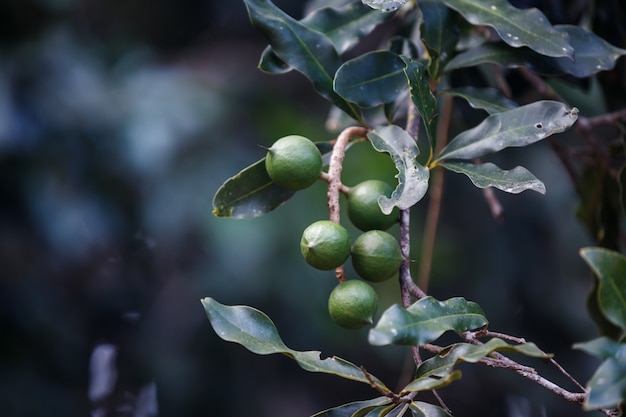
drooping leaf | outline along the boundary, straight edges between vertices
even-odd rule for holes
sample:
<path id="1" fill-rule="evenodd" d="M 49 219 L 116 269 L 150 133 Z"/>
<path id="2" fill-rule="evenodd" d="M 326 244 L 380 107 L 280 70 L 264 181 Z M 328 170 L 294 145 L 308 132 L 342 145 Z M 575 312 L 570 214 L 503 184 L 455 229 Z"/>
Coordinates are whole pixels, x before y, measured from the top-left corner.
<path id="1" fill-rule="evenodd" d="M 368 409 L 372 407 L 387 405 L 391 403 L 390 399 L 386 397 L 379 397 L 371 400 L 360 401 L 354 402 L 331 408 L 315 414 L 310 417 L 352 417 L 356 413 L 364 409 Z"/>
<path id="2" fill-rule="evenodd" d="M 373 381 L 381 390 L 389 392 L 388 388 L 373 375 L 366 376 L 361 368 L 341 358 L 334 356 L 322 359 L 320 351 L 298 351 L 288 348 L 281 339 L 275 326 L 269 317 L 262 312 L 249 306 L 229 306 L 221 304 L 208 296 L 202 300 L 205 311 L 212 326 L 218 336 L 227 341 L 238 343 L 254 353 L 264 355 L 281 353 L 293 359 L 305 370 L 312 372 L 321 372 L 336 375 L 348 379 L 368 384 Z"/>
<path id="3" fill-rule="evenodd" d="M 442 408 L 429 403 L 418 401 L 413 401 L 410 403 L 410 407 L 413 417 L 453 417 Z"/>
<path id="4" fill-rule="evenodd" d="M 293 69 L 276 55 L 271 46 L 267 46 L 262 53 L 258 66 L 259 69 L 267 73 L 274 74 L 281 74 L 289 72 Z"/>
<path id="5" fill-rule="evenodd" d="M 442 351 L 438 354 L 424 361 L 417 369 L 415 375 L 415 380 L 410 383 L 403 389 L 401 393 L 411 392 L 420 390 L 424 380 L 435 379 L 435 380 L 448 378 L 455 373 L 454 367 L 461 362 L 475 363 L 495 352 L 506 352 L 522 354 L 527 356 L 548 359 L 552 356 L 543 352 L 534 343 L 528 343 L 512 345 L 499 338 L 493 338 L 487 342 L 479 345 L 466 343 L 460 343 L 452 345 Z"/>
<path id="6" fill-rule="evenodd" d="M 511 100 L 505 97 L 497 90 L 493 88 L 480 88 L 469 86 L 465 87 L 459 87 L 441 91 L 441 93 L 449 94 L 465 99 L 471 107 L 484 110 L 490 114 L 506 111 L 517 107 L 517 104 Z"/>
<path id="7" fill-rule="evenodd" d="M 600 308 L 605 317 L 614 324 L 620 327 L 624 333 L 626 330 L 626 257 L 619 252 L 597 247 L 590 247 L 581 249 L 580 254 L 585 261 L 593 271 L 599 281 L 598 293 L 597 295 Z"/>
<path id="8" fill-rule="evenodd" d="M 539 54 L 531 50 L 523 48 L 514 50 L 502 43 L 489 42 L 468 50 L 454 57 L 447 65 L 445 70 L 449 72 L 455 69 L 487 63 L 493 63 L 508 67 L 527 67 L 540 74 L 548 76 L 555 76 L 569 74 L 579 78 L 586 78 L 599 72 L 613 69 L 618 58 L 626 54 L 626 50 L 615 47 L 593 33 L 579 26 L 567 25 L 555 25 L 555 29 L 569 35 L 570 42 L 576 52 L 574 61 L 567 57 L 550 57 Z"/>
<path id="9" fill-rule="evenodd" d="M 351 103 L 347 102 L 333 90 L 333 77 L 342 62 L 330 39 L 322 33 L 312 29 L 289 16 L 268 0 L 244 0 L 252 22 L 267 38 L 272 48 L 273 53 L 288 66 L 298 71 L 307 77 L 319 93 L 357 120 L 361 120 L 360 112 Z"/>
<path id="10" fill-rule="evenodd" d="M 362 38 L 371 33 L 372 30 L 391 16 L 390 14 L 381 13 L 359 2 L 351 2 L 341 7 L 326 7 L 318 9 L 304 17 L 301 22 L 311 28 L 323 33 L 330 39 L 338 53 L 341 54 L 345 52 L 357 43 Z"/>
<path id="11" fill-rule="evenodd" d="M 362 0 L 363 4 L 367 5 L 372 8 L 384 12 L 389 12 L 394 11 L 398 9 L 408 2 L 408 0 Z"/>
<path id="12" fill-rule="evenodd" d="M 245 168 L 237 174 L 226 181 L 217 191 L 213 199 L 213 214 L 218 217 L 229 217 L 238 219 L 258 217 L 277 208 L 293 196 L 296 192 L 275 185 L 267 173 L 265 166 L 265 157 L 255 163 Z"/>
<path id="13" fill-rule="evenodd" d="M 363 54 L 344 63 L 338 70 L 335 76 L 334 85 L 335 91 L 348 101 L 355 103 L 362 107 L 373 107 L 394 101 L 406 86 L 406 79 L 404 73 L 404 62 L 399 56 L 387 50 L 380 50 Z"/>
<path id="14" fill-rule="evenodd" d="M 603 361 L 586 385 L 589 392 L 584 405 L 585 409 L 589 410 L 601 408 L 615 408 L 619 404 L 626 400 L 626 344 L 616 342 L 607 338 L 603 337 L 586 342 L 575 344 L 574 348 L 583 350 L 595 356 L 600 357 Z"/>
<path id="15" fill-rule="evenodd" d="M 460 379 L 462 375 L 461 371 L 456 370 L 444 375 L 435 377 L 425 376 L 420 377 L 412 381 L 402 390 L 402 393 L 427 391 L 442 388 L 447 386 L 453 382 Z"/>
<path id="16" fill-rule="evenodd" d="M 481 308 L 476 303 L 470 302 L 460 297 L 452 298 L 445 301 L 438 301 L 431 296 L 421 299 L 405 309 L 395 303 L 383 313 L 375 327 L 370 330 L 368 338 L 370 345 L 386 345 L 390 344 L 419 346 L 434 341 L 447 331 L 453 331 L 460 333 L 485 326 L 488 322 Z"/>
<path id="17" fill-rule="evenodd" d="M 511 170 L 504 170 L 492 163 L 474 164 L 466 162 L 456 161 L 442 162 L 441 166 L 454 172 L 464 174 L 469 177 L 473 184 L 479 188 L 484 188 L 493 187 L 509 193 L 517 194 L 526 190 L 530 190 L 545 194 L 546 190 L 545 185 L 524 167 L 518 166 Z"/>
<path id="18" fill-rule="evenodd" d="M 509 45 L 516 48 L 526 46 L 543 55 L 559 57 L 563 56 L 573 59 L 575 51 L 569 42 L 568 34 L 557 30 L 551 25 L 543 13 L 536 8 L 524 9 L 515 8 L 507 0 L 441 0 L 447 5 L 458 12 L 469 22 L 475 25 L 489 26 L 495 29 L 501 39 Z"/>
<path id="19" fill-rule="evenodd" d="M 354 413 L 351 417 L 384 417 L 396 407 L 392 404 L 386 404 L 388 405 L 373 406 L 361 409 Z"/>
<path id="20" fill-rule="evenodd" d="M 275 185 L 267 173 L 265 166 L 265 157 L 242 170 L 234 176 L 226 180 L 217 191 L 213 199 L 213 214 L 218 217 L 228 217 L 237 219 L 254 218 L 268 213 L 280 206 L 293 196 L 296 192 Z M 333 146 L 327 142 L 319 142 L 315 144 L 322 154 L 324 163 L 328 163 Z"/>
<path id="21" fill-rule="evenodd" d="M 376 128 L 367 135 L 376 151 L 389 153 L 398 171 L 398 185 L 392 193 L 391 197 L 381 196 L 379 201 L 382 212 L 389 215 L 395 206 L 402 210 L 411 207 L 423 198 L 428 188 L 429 170 L 417 162 L 419 150 L 413 138 L 404 130 L 396 125 L 389 125 Z"/>
<path id="22" fill-rule="evenodd" d="M 530 104 L 489 116 L 477 126 L 458 135 L 442 150 L 439 156 L 438 160 L 463 159 L 474 159 L 503 149 L 507 147 L 519 147 L 529 145 L 568 128 L 577 120 L 578 109 L 569 107 L 562 103 L 554 101 L 538 101 Z"/>
<path id="23" fill-rule="evenodd" d="M 425 129 L 428 141 L 431 147 L 434 147 L 436 136 L 437 102 L 431 90 L 429 81 L 427 77 L 427 68 L 422 62 L 404 57 L 406 67 L 404 71 L 409 84 L 411 100 L 415 105 L 422 119 Z"/>
<path id="24" fill-rule="evenodd" d="M 429 67 L 429 71 L 432 78 L 439 78 L 442 70 L 446 63 L 452 56 L 459 38 L 459 32 L 454 19 L 453 14 L 449 8 L 440 3 L 429 1 L 421 1 L 418 3 L 423 15 L 420 35 L 423 42 L 428 50 L 431 60 Z"/>

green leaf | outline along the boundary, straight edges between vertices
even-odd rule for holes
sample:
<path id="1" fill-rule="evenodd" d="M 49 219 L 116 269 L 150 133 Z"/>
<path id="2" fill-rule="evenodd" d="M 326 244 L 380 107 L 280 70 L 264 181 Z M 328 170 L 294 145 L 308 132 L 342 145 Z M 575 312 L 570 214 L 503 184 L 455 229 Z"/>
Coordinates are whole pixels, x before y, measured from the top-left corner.
<path id="1" fill-rule="evenodd" d="M 359 110 L 339 96 L 333 89 L 333 78 L 342 61 L 329 38 L 323 34 L 310 28 L 294 19 L 278 8 L 270 0 L 244 0 L 252 23 L 265 35 L 277 57 L 290 67 L 300 72 L 308 78 L 318 92 L 359 122 L 361 118 Z"/>
<path id="2" fill-rule="evenodd" d="M 218 217 L 228 217 L 240 219 L 257 217 L 276 209 L 295 194 L 295 192 L 275 185 L 267 173 L 265 166 L 265 157 L 255 163 L 245 168 L 237 174 L 227 180 L 217 191 L 213 199 L 213 214 Z"/>
<path id="3" fill-rule="evenodd" d="M 404 130 L 396 125 L 379 126 L 367 135 L 376 151 L 389 153 L 398 171 L 398 185 L 393 192 L 391 197 L 381 196 L 379 200 L 379 204 L 383 213 L 389 214 L 396 205 L 401 210 L 410 208 L 423 198 L 428 188 L 429 170 L 417 162 L 419 150 L 413 138 Z"/>
<path id="4" fill-rule="evenodd" d="M 420 365 L 416 371 L 416 378 L 403 389 L 401 393 L 416 391 L 422 386 L 423 380 L 434 379 L 447 378 L 455 372 L 454 367 L 461 362 L 475 363 L 495 352 L 506 352 L 522 354 L 527 356 L 548 359 L 552 356 L 542 352 L 534 343 L 527 343 L 516 345 L 512 345 L 499 338 L 494 338 L 483 344 L 476 344 L 460 343 L 452 345 L 442 351 L 438 354 L 426 360 Z"/>
<path id="5" fill-rule="evenodd" d="M 465 99 L 471 107 L 484 110 L 490 114 L 506 111 L 517 107 L 517 104 L 511 100 L 505 97 L 497 90 L 493 88 L 480 88 L 469 86 L 444 90 L 440 92 Z"/>
<path id="6" fill-rule="evenodd" d="M 602 248 L 589 247 L 581 249 L 580 253 L 582 257 L 592 270 L 599 280 L 598 297 L 599 305 L 601 310 L 607 319 L 622 329 L 622 331 L 626 331 L 626 256 L 614 251 Z"/>
<path id="7" fill-rule="evenodd" d="M 294 69 L 280 59 L 273 50 L 271 46 L 267 46 L 262 53 L 258 67 L 261 70 L 267 73 L 274 74 L 281 74 L 286 73 Z"/>
<path id="8" fill-rule="evenodd" d="M 424 376 L 418 378 L 414 380 L 405 387 L 402 391 L 402 393 L 427 391 L 435 389 L 439 389 L 445 387 L 455 381 L 460 379 L 462 375 L 460 371 L 456 370 L 457 371 L 452 371 L 445 375 L 436 377 Z"/>
<path id="9" fill-rule="evenodd" d="M 548 57 L 523 48 L 515 50 L 502 43 L 486 43 L 461 53 L 449 61 L 445 69 L 447 72 L 460 68 L 474 66 L 486 63 L 493 63 L 512 68 L 517 67 L 527 67 L 538 73 L 548 76 L 555 76 L 569 74 L 579 78 L 585 78 L 602 71 L 613 69 L 618 58 L 626 54 L 626 50 L 614 47 L 593 33 L 581 27 L 570 25 L 558 25 L 554 28 L 569 35 L 570 42 L 576 51 L 575 60 L 565 57 Z"/>
<path id="10" fill-rule="evenodd" d="M 362 0 L 364 4 L 365 4 L 374 9 L 379 10 L 383 12 L 389 12 L 394 11 L 398 9 L 408 2 L 408 0 Z"/>
<path id="11" fill-rule="evenodd" d="M 331 408 L 315 414 L 310 417 L 352 417 L 356 413 L 363 409 L 390 404 L 391 400 L 386 397 L 379 397 L 371 400 L 359 401 L 346 404 L 337 407 Z"/>
<path id="12" fill-rule="evenodd" d="M 238 219 L 253 218 L 266 214 L 280 206 L 293 196 L 295 192 L 275 185 L 267 173 L 265 166 L 265 158 L 262 159 L 247 167 L 234 176 L 226 180 L 217 191 L 213 199 L 213 214 L 218 217 L 228 217 Z M 319 142 L 315 144 L 322 154 L 324 163 L 328 163 L 333 146 L 327 142 Z"/>
<path id="13" fill-rule="evenodd" d="M 333 356 L 321 360 L 320 351 L 298 351 L 288 348 L 281 339 L 274 324 L 266 314 L 249 306 L 226 306 L 209 297 L 202 300 L 206 314 L 217 335 L 224 340 L 237 343 L 254 353 L 264 355 L 280 353 L 292 358 L 305 370 L 312 372 L 318 372 L 331 374 L 370 385 L 372 382 L 383 391 L 389 392 L 388 388 L 373 375 L 368 379 L 361 368 L 341 358 Z"/>
<path id="14" fill-rule="evenodd" d="M 452 56 L 459 38 L 459 32 L 453 14 L 448 7 L 442 4 L 430 1 L 422 1 L 418 3 L 423 15 L 420 31 L 421 38 L 428 50 L 431 60 L 429 67 L 429 71 L 432 77 L 436 79 L 440 78 L 440 73 L 445 64 Z"/>
<path id="15" fill-rule="evenodd" d="M 461 159 L 474 159 L 503 149 L 507 147 L 519 147 L 529 145 L 568 128 L 577 120 L 578 109 L 569 107 L 562 103 L 554 101 L 538 101 L 527 105 L 489 116 L 477 126 L 458 135 L 442 150 L 439 156 L 438 160 Z"/>
<path id="16" fill-rule="evenodd" d="M 431 90 L 429 81 L 426 76 L 427 70 L 424 64 L 417 60 L 413 60 L 405 57 L 402 57 L 406 65 L 404 71 L 410 87 L 410 96 L 412 101 L 415 105 L 421 117 L 424 124 L 429 144 L 433 148 L 436 140 L 437 102 Z"/>
<path id="17" fill-rule="evenodd" d="M 364 37 L 372 32 L 372 30 L 391 16 L 390 14 L 385 14 L 366 6 L 360 2 L 351 2 L 339 8 L 331 7 L 326 7 L 316 10 L 303 18 L 301 22 L 311 28 L 326 35 L 331 41 L 339 54 L 344 53 Z"/>
<path id="18" fill-rule="evenodd" d="M 453 417 L 442 408 L 429 403 L 417 401 L 410 402 L 410 407 L 413 417 Z"/>
<path id="19" fill-rule="evenodd" d="M 602 337 L 587 342 L 575 344 L 574 348 L 583 350 L 595 356 L 600 357 L 603 361 L 586 385 L 589 392 L 584 405 L 585 409 L 589 410 L 601 408 L 615 408 L 626 399 L 626 344 L 618 343 L 607 338 Z"/>
<path id="20" fill-rule="evenodd" d="M 544 194 L 546 193 L 545 185 L 524 167 L 518 166 L 511 170 L 504 170 L 492 163 L 475 164 L 457 161 L 452 161 L 448 162 L 442 162 L 441 166 L 454 172 L 464 174 L 469 177 L 473 184 L 479 188 L 484 188 L 493 187 L 509 193 L 517 194 L 526 190 L 532 190 Z"/>
<path id="21" fill-rule="evenodd" d="M 441 302 L 429 296 L 421 299 L 405 309 L 396 304 L 388 308 L 382 315 L 375 327 L 370 330 L 368 339 L 371 345 L 386 345 L 390 344 L 419 346 L 434 341 L 447 331 L 453 331 L 460 333 L 485 326 L 488 322 L 481 308 L 475 303 L 467 301 L 460 297 L 454 298 Z"/>
<path id="22" fill-rule="evenodd" d="M 387 50 L 381 50 L 363 54 L 344 63 L 338 70 L 335 76 L 334 87 L 335 91 L 348 101 L 355 103 L 362 107 L 373 107 L 394 101 L 406 86 L 406 79 L 404 73 L 404 63 L 399 56 Z"/>
<path id="23" fill-rule="evenodd" d="M 526 46 L 543 55 L 559 57 L 564 56 L 573 59 L 574 55 L 574 48 L 570 45 L 567 33 L 556 30 L 549 22 L 543 13 L 536 8 L 520 9 L 514 7 L 505 0 L 441 0 L 447 5 L 458 12 L 469 22 L 475 25 L 481 25 L 493 27 L 502 40 L 512 47 Z"/>

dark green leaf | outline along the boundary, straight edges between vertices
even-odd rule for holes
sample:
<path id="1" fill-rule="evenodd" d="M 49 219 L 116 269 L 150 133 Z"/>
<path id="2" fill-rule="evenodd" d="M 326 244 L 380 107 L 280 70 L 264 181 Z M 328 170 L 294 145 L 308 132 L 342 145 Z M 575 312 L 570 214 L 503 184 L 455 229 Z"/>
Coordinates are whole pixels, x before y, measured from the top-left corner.
<path id="1" fill-rule="evenodd" d="M 581 249 L 580 253 L 582 257 L 590 267 L 599 280 L 598 299 L 601 310 L 607 319 L 616 325 L 621 326 L 622 331 L 626 331 L 626 256 L 614 251 L 602 248 L 594 248 L 590 247 Z"/>
<path id="2" fill-rule="evenodd" d="M 313 84 L 316 90 L 323 96 L 357 120 L 361 120 L 360 112 L 333 91 L 333 79 L 336 71 L 342 63 L 340 58 L 329 38 L 323 34 L 310 28 L 294 19 L 278 8 L 270 0 L 244 0 L 252 22 L 267 38 L 275 55 L 286 64 L 305 75 Z"/>
<path id="3" fill-rule="evenodd" d="M 414 380 L 402 390 L 402 393 L 427 391 L 435 389 L 439 389 L 445 387 L 455 381 L 460 379 L 462 375 L 460 371 L 456 370 L 457 371 L 452 371 L 445 375 L 441 376 L 434 377 L 428 376 L 422 376 Z"/>
<path id="4" fill-rule="evenodd" d="M 429 53 L 431 60 L 429 71 L 432 77 L 438 79 L 441 71 L 445 64 L 452 56 L 459 38 L 459 34 L 453 14 L 448 7 L 440 3 L 428 1 L 422 1 L 418 3 L 423 15 L 420 35 Z"/>
<path id="5" fill-rule="evenodd" d="M 484 110 L 490 114 L 498 113 L 515 108 L 517 104 L 505 97 L 497 90 L 493 88 L 478 88 L 470 86 L 466 87 L 460 87 L 441 91 L 441 93 L 450 94 L 465 99 L 471 107 Z"/>
<path id="6" fill-rule="evenodd" d="M 400 209 L 406 209 L 411 207 L 423 198 L 428 188 L 429 170 L 417 162 L 419 150 L 413 138 L 404 130 L 396 125 L 379 126 L 367 135 L 376 151 L 389 153 L 398 171 L 398 185 L 393 192 L 390 198 L 382 195 L 379 200 L 379 204 L 383 213 L 389 214 L 396 205 Z"/>
<path id="7" fill-rule="evenodd" d="M 367 408 L 372 407 L 390 404 L 391 400 L 386 397 L 380 397 L 370 400 L 353 402 L 319 412 L 310 417 L 351 417 L 360 410 Z"/>
<path id="8" fill-rule="evenodd" d="M 442 408 L 429 403 L 422 402 L 418 401 L 414 401 L 410 403 L 410 407 L 413 417 L 453 417 Z"/>
<path id="9" fill-rule="evenodd" d="M 495 352 L 507 352 L 523 354 L 523 355 L 545 359 L 549 359 L 551 356 L 544 353 L 534 343 L 527 343 L 516 345 L 511 345 L 501 339 L 494 338 L 483 344 L 478 345 L 474 344 L 462 343 L 455 344 L 445 349 L 438 354 L 426 360 L 420 365 L 416 371 L 416 379 L 404 388 L 402 392 L 410 392 L 415 390 L 414 387 L 419 387 L 422 379 L 431 378 L 446 378 L 452 373 L 455 366 L 461 362 L 475 363 Z"/>
<path id="10" fill-rule="evenodd" d="M 545 185 L 530 172 L 526 168 L 519 166 L 511 170 L 504 170 L 492 163 L 475 164 L 457 161 L 452 161 L 448 162 L 442 162 L 441 166 L 457 173 L 462 173 L 469 177 L 473 184 L 479 188 L 483 188 L 494 187 L 506 192 L 516 194 L 526 190 L 531 190 L 536 191 L 542 194 L 546 192 Z"/>
<path id="11" fill-rule="evenodd" d="M 447 331 L 453 331 L 460 333 L 485 326 L 488 322 L 481 309 L 476 303 L 466 301 L 464 298 L 457 297 L 441 302 L 429 296 L 416 302 L 406 309 L 394 304 L 385 311 L 374 328 L 369 331 L 369 342 L 373 345 L 386 345 L 391 344 L 419 346 L 434 341 Z"/>
<path id="12" fill-rule="evenodd" d="M 581 27 L 570 25 L 556 25 L 555 29 L 568 34 L 572 45 L 576 52 L 574 61 L 567 57 L 549 57 L 538 54 L 529 49 L 522 48 L 514 50 L 502 43 L 486 43 L 457 55 L 446 66 L 445 71 L 487 63 L 493 63 L 508 67 L 527 67 L 538 73 L 548 76 L 555 76 L 569 74 L 579 78 L 585 78 L 602 71 L 613 69 L 618 58 L 626 54 L 626 50 L 614 47 L 593 33 Z"/>
<path id="13" fill-rule="evenodd" d="M 389 392 L 388 388 L 373 375 L 366 376 L 361 368 L 345 360 L 335 356 L 321 359 L 319 351 L 298 351 L 288 348 L 281 339 L 275 326 L 268 316 L 258 310 L 248 306 L 227 306 L 219 303 L 210 297 L 201 300 L 208 318 L 216 333 L 219 337 L 227 341 L 238 343 L 254 353 L 264 355 L 280 353 L 292 358 L 305 370 L 312 372 L 319 372 L 331 374 L 370 385 L 373 381 L 381 390 Z"/>
<path id="14" fill-rule="evenodd" d="M 377 26 L 391 16 L 390 14 L 385 14 L 366 6 L 360 2 L 351 2 L 339 8 L 333 7 L 326 7 L 316 10 L 303 18 L 301 22 L 311 28 L 323 33 L 330 39 L 338 53 L 342 54 L 357 43 L 361 39 L 370 33 Z"/>
<path id="15" fill-rule="evenodd" d="M 406 86 L 406 79 L 404 73 L 404 63 L 398 55 L 386 50 L 381 50 L 363 54 L 344 63 L 338 70 L 335 76 L 334 87 L 335 91 L 348 101 L 355 103 L 362 107 L 374 107 L 386 103 L 393 102 L 400 93 Z"/>
<path id="16" fill-rule="evenodd" d="M 600 408 L 615 408 L 626 399 L 626 344 L 618 343 L 607 338 L 599 338 L 587 342 L 574 345 L 574 348 L 583 350 L 593 355 L 600 357 L 603 361 L 586 385 L 589 392 L 584 405 L 585 409 L 589 410 Z"/>
<path id="17" fill-rule="evenodd" d="M 503 149 L 507 147 L 519 147 L 529 145 L 568 128 L 577 120 L 578 109 L 569 107 L 562 103 L 553 101 L 539 101 L 489 116 L 477 126 L 458 135 L 442 150 L 438 160 L 461 159 L 474 159 Z"/>
<path id="18" fill-rule="evenodd" d="M 421 117 L 424 124 L 429 144 L 432 148 L 436 140 L 437 102 L 431 90 L 429 81 L 426 76 L 427 70 L 424 64 L 419 61 L 403 57 L 406 65 L 405 74 L 409 83 L 411 100 L 415 105 Z"/>
<path id="19" fill-rule="evenodd" d="M 408 0 L 363 0 L 363 3 L 374 9 L 379 10 L 383 12 L 389 12 L 394 11 L 398 9 L 408 2 Z"/>
<path id="20" fill-rule="evenodd" d="M 230 217 L 240 219 L 257 217 L 273 210 L 281 205 L 295 194 L 294 191 L 285 189 L 274 184 L 267 173 L 265 166 L 265 157 L 227 180 L 218 190 L 213 199 L 213 215 L 220 217 Z"/>
<path id="21" fill-rule="evenodd" d="M 569 42 L 567 33 L 558 31 L 551 25 L 543 13 L 536 8 L 522 9 L 515 8 L 505 0 L 441 0 L 447 5 L 460 13 L 466 20 L 475 25 L 482 25 L 494 28 L 503 41 L 514 47 L 526 46 L 543 55 L 559 57 L 564 56 L 574 59 L 574 49 Z"/>

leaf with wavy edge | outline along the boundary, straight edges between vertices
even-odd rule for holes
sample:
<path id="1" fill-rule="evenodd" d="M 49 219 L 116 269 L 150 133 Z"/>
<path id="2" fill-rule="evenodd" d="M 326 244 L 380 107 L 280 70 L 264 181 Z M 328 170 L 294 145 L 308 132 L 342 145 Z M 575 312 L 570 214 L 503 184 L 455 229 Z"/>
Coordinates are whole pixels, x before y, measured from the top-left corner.
<path id="1" fill-rule="evenodd" d="M 370 330 L 368 338 L 370 344 L 379 346 L 393 344 L 419 346 L 434 341 L 447 331 L 453 331 L 460 333 L 485 326 L 488 322 L 482 310 L 478 304 L 468 301 L 461 297 L 452 298 L 445 301 L 439 301 L 430 296 L 417 301 L 406 309 L 396 304 L 392 305 L 383 313 L 375 327 Z"/>
<path id="2" fill-rule="evenodd" d="M 391 403 L 391 399 L 387 397 L 380 397 L 369 400 L 352 402 L 328 409 L 315 414 L 310 417 L 352 417 L 356 413 L 364 409 L 370 409 L 374 407 L 387 405 Z"/>
<path id="3" fill-rule="evenodd" d="M 509 110 L 518 107 L 517 103 L 505 97 L 497 90 L 493 88 L 480 88 L 469 86 L 464 87 L 458 87 L 440 91 L 441 94 L 448 94 L 462 98 L 473 108 L 485 110 L 487 113 L 492 114 Z"/>
<path id="4" fill-rule="evenodd" d="M 530 145 L 551 135 L 566 130 L 578 119 L 578 109 L 569 107 L 562 103 L 554 101 L 538 101 L 530 104 L 490 115 L 475 127 L 459 134 L 443 149 L 438 157 L 438 161 L 454 159 L 462 159 L 469 160 L 502 150 L 507 147 L 518 147 Z"/>
<path id="5" fill-rule="evenodd" d="M 389 12 L 397 10 L 408 2 L 408 0 L 362 0 L 363 3 L 372 8 L 384 12 Z"/>
<path id="6" fill-rule="evenodd" d="M 545 185 L 524 167 L 518 166 L 510 170 L 503 170 L 493 163 L 475 164 L 457 161 L 451 161 L 449 162 L 441 162 L 440 165 L 454 172 L 464 174 L 468 177 L 476 187 L 481 188 L 493 187 L 512 194 L 517 194 L 527 190 L 530 190 L 545 194 L 546 190 Z"/>
<path id="7" fill-rule="evenodd" d="M 208 297 L 201 300 L 210 323 L 218 336 L 227 341 L 238 343 L 254 353 L 264 355 L 280 353 L 292 358 L 305 370 L 312 372 L 318 372 L 332 374 L 348 379 L 371 385 L 372 382 L 383 391 L 390 391 L 381 381 L 371 374 L 367 378 L 361 368 L 341 358 L 334 356 L 322 359 L 320 351 L 298 351 L 288 348 L 281 339 L 275 326 L 269 317 L 262 312 L 249 306 L 228 306 L 219 303 L 212 298 Z"/>
<path id="8" fill-rule="evenodd" d="M 437 112 L 437 101 L 431 90 L 430 83 L 426 76 L 427 72 L 426 66 L 421 61 L 402 57 L 406 66 L 404 70 L 405 75 L 409 84 L 411 99 L 419 113 L 422 119 L 425 129 L 428 141 L 431 147 L 434 147 L 436 140 Z"/>
<path id="9" fill-rule="evenodd" d="M 543 13 L 536 8 L 520 9 L 514 7 L 504 0 L 441 0 L 447 5 L 458 12 L 469 22 L 475 25 L 482 25 L 494 28 L 502 40 L 513 47 L 526 46 L 543 55 L 559 57 L 565 56 L 572 60 L 575 52 L 569 41 L 569 37 L 567 33 L 555 30 Z"/>
<path id="10" fill-rule="evenodd" d="M 419 151 L 414 139 L 404 130 L 396 125 L 379 126 L 366 135 L 377 151 L 389 153 L 398 171 L 398 185 L 390 197 L 383 196 L 379 197 L 379 204 L 383 213 L 389 214 L 396 205 L 401 210 L 411 207 L 423 198 L 428 189 L 429 169 L 416 162 Z"/>
<path id="11" fill-rule="evenodd" d="M 452 417 L 452 415 L 447 412 L 442 408 L 429 403 L 418 401 L 412 401 L 409 406 L 413 417 Z"/>

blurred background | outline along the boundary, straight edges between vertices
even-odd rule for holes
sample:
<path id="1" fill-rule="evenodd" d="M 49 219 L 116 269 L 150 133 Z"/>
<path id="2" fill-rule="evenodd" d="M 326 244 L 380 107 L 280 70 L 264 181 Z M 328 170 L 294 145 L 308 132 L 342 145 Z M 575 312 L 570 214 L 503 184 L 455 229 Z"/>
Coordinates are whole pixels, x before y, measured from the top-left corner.
<path id="1" fill-rule="evenodd" d="M 324 184 L 317 184 L 266 216 L 246 221 L 213 218 L 211 200 L 221 183 L 264 155 L 263 148 L 285 134 L 301 134 L 316 140 L 333 139 L 324 127 L 329 107 L 296 72 L 278 76 L 265 75 L 255 68 L 266 41 L 250 24 L 242 1 L 181 0 L 3 0 L 0 4 L 0 416 L 306 416 L 343 403 L 377 396 L 369 387 L 327 375 L 309 374 L 283 356 L 260 357 L 216 337 L 199 302 L 206 295 L 226 304 L 246 304 L 261 309 L 273 319 L 288 347 L 341 356 L 370 370 L 392 387 L 404 379 L 407 349 L 368 347 L 366 330 L 346 332 L 329 322 L 325 300 L 335 284 L 333 274 L 311 270 L 299 256 L 301 230 L 314 221 L 327 217 Z M 547 194 L 498 195 L 505 212 L 505 222 L 494 221 L 482 196 L 465 177 L 448 175 L 429 292 L 440 299 L 461 295 L 480 304 L 491 321 L 490 329 L 524 337 L 550 352 L 580 380 L 587 381 L 598 361 L 571 349 L 572 344 L 598 335 L 584 305 L 592 280 L 577 251 L 593 242 L 576 218 L 577 195 L 565 171 L 546 143 L 502 155 L 504 166 L 525 165 L 547 184 Z M 464 378 L 440 393 L 457 416 L 586 416 L 580 409 L 508 371 L 463 366 Z M 349 185 L 371 177 L 393 181 L 395 170 L 387 157 L 359 144 L 347 155 L 344 180 Z M 519 1 L 515 5 L 541 7 L 554 23 L 576 22 L 589 2 Z M 571 87 L 575 103 L 588 115 L 608 108 L 599 77 L 594 84 Z M 614 45 L 626 47 L 619 33 L 619 0 L 596 2 L 600 23 Z M 418 265 L 426 201 L 413 211 L 413 250 Z M 382 310 L 398 300 L 397 282 L 377 284 Z M 302 17 L 304 1 L 275 1 L 294 17 Z M 552 368 L 530 362 L 556 381 L 576 390 Z M 461 108 L 455 116 L 460 128 L 477 114 Z M 565 133 L 554 139 L 564 144 L 577 138 Z"/>

